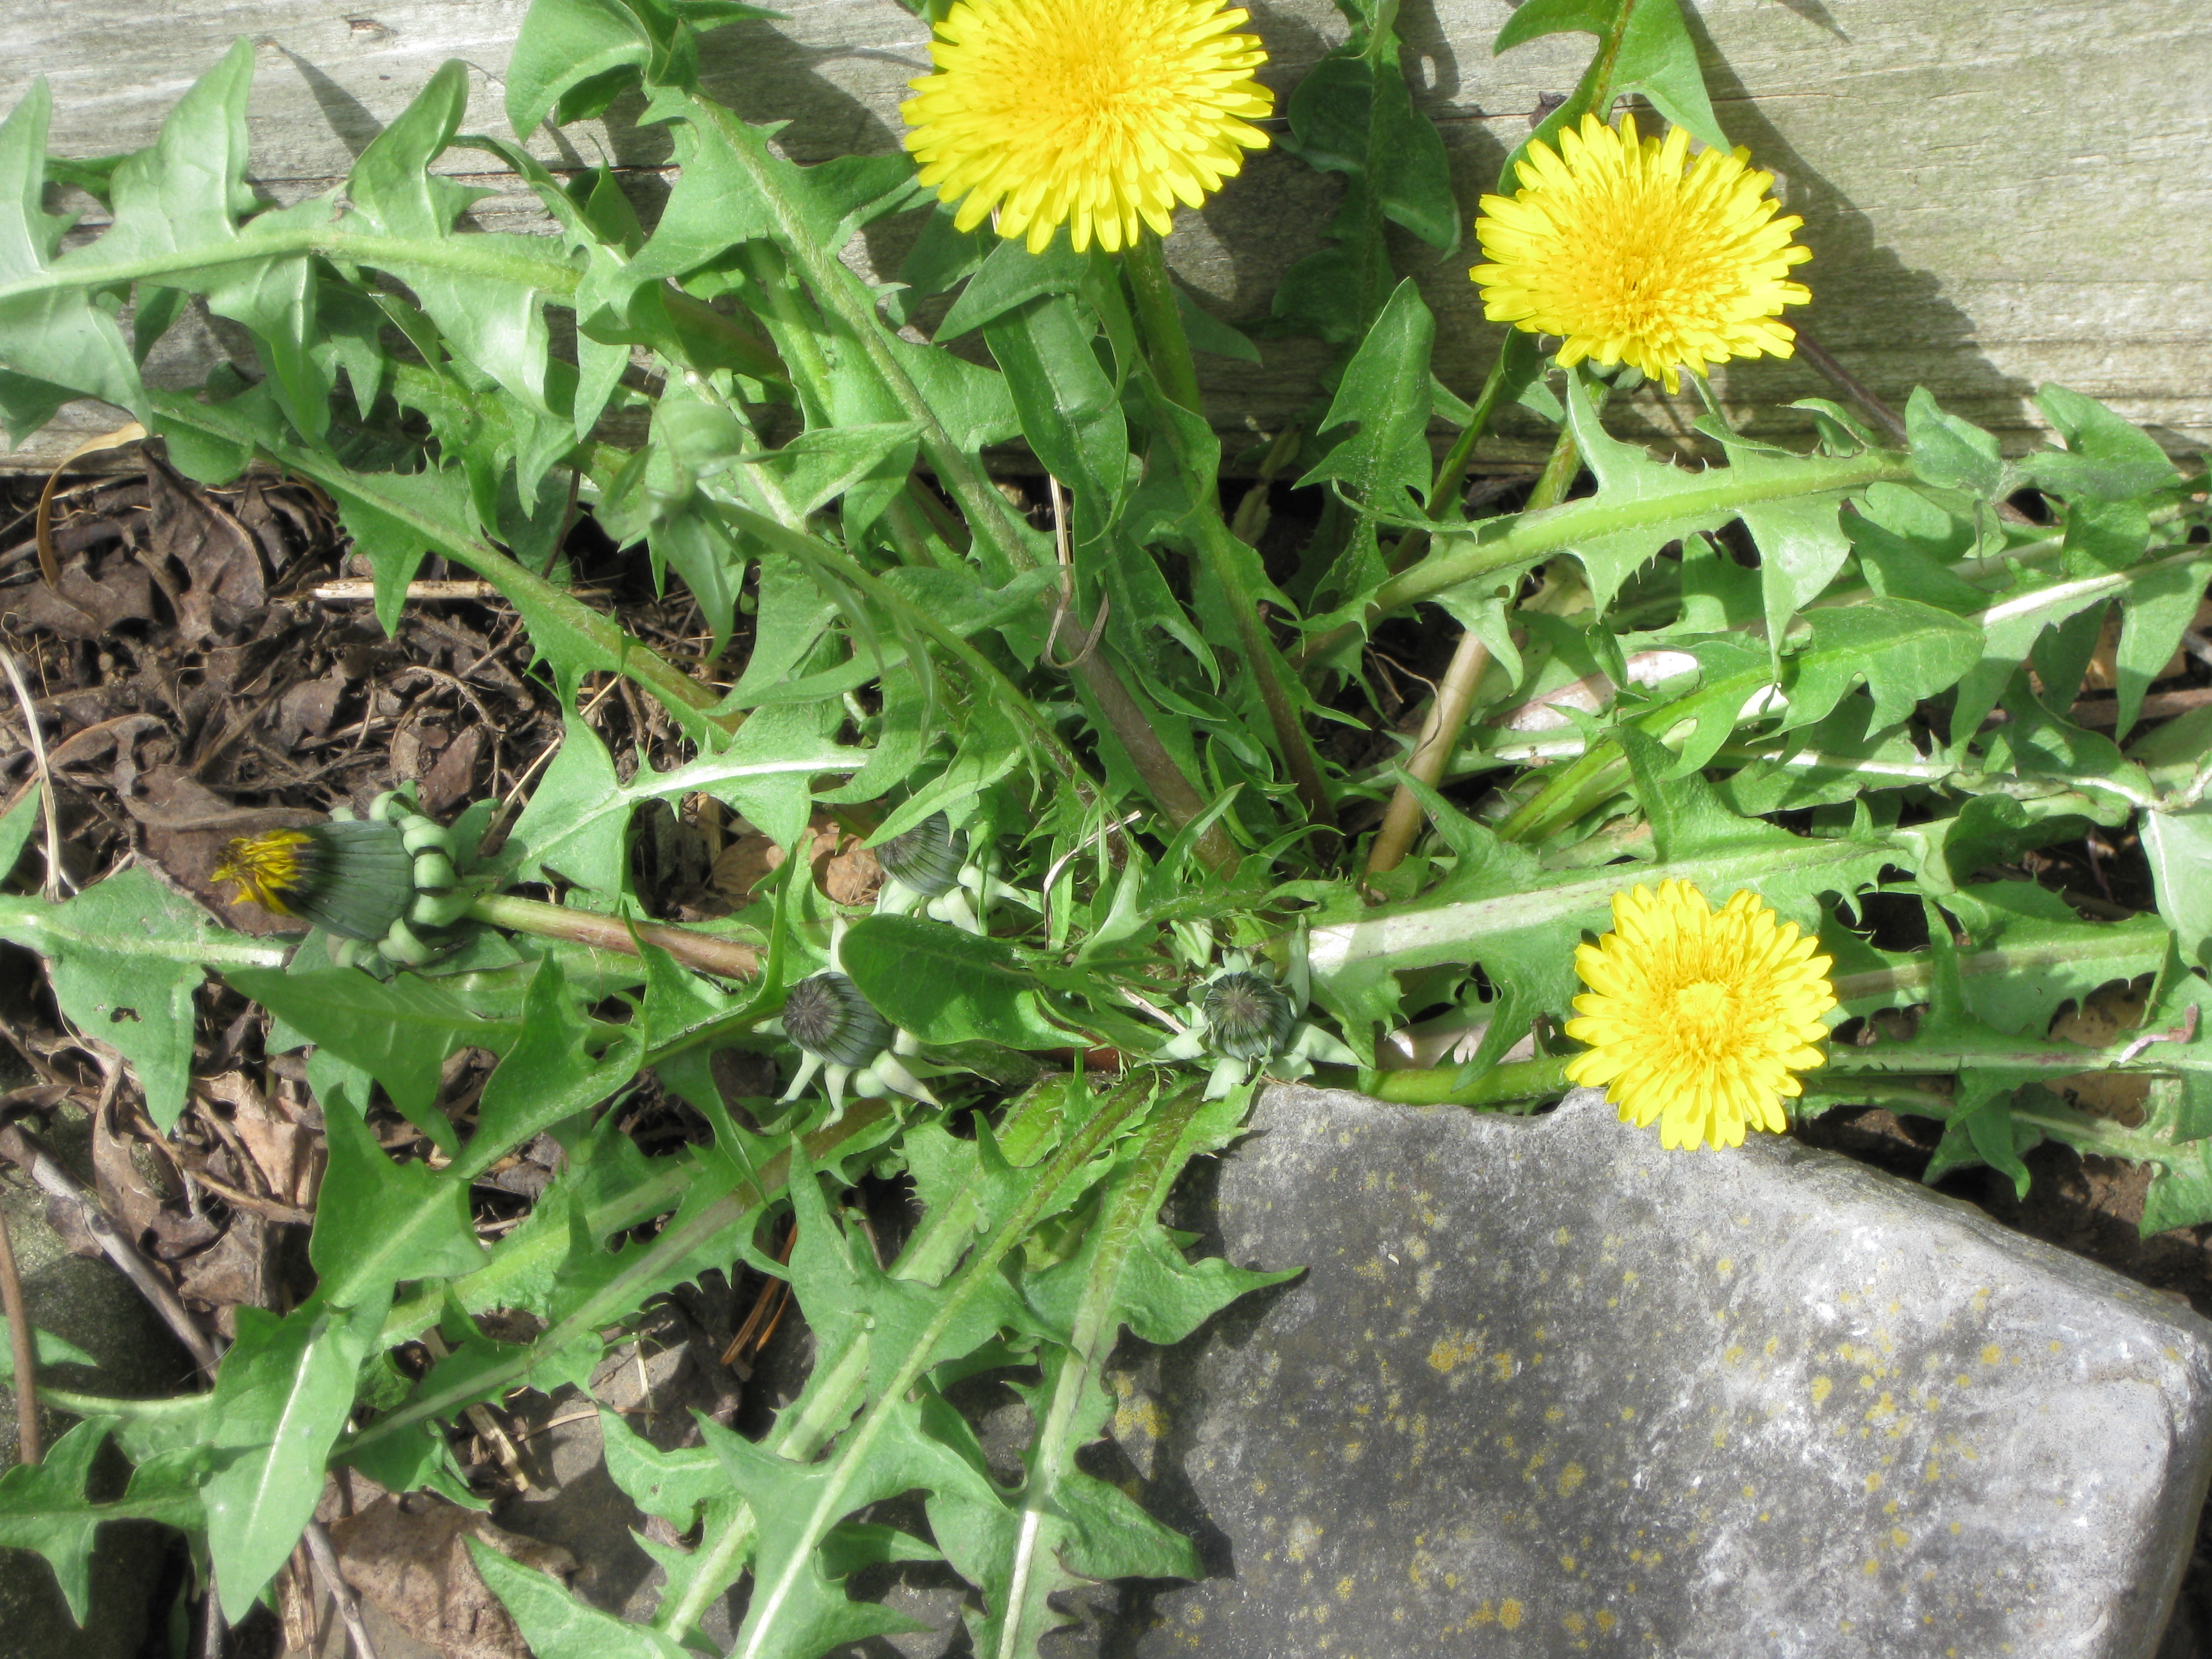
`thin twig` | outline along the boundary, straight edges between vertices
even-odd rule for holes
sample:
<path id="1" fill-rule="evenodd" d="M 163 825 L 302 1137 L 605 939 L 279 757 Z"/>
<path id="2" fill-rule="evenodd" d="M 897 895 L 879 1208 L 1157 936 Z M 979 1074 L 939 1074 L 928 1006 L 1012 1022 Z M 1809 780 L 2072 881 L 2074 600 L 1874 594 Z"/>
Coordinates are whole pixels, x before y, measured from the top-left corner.
<path id="1" fill-rule="evenodd" d="M 321 1522 L 310 1520 L 304 1530 L 304 1540 L 347 1632 L 356 1659 L 377 1659 L 375 1650 L 366 1627 L 356 1595 L 342 1574 L 328 1532 Z"/>
<path id="2" fill-rule="evenodd" d="M 0 1155 L 18 1164 L 45 1191 L 76 1206 L 86 1228 L 109 1257 L 155 1308 L 192 1356 L 199 1369 L 212 1380 L 221 1358 L 204 1333 L 201 1331 L 174 1291 L 117 1227 L 96 1197 L 57 1160 L 50 1150 L 19 1124 L 0 1128 Z"/>
<path id="3" fill-rule="evenodd" d="M 5 1212 L 0 1212 L 0 1303 L 9 1321 L 18 1424 L 18 1462 L 23 1464 L 37 1464 L 42 1455 L 35 1391 L 34 1345 Z"/>
<path id="4" fill-rule="evenodd" d="M 1806 362 L 1862 412 L 1901 446 L 1909 442 L 1907 428 L 1902 418 L 1881 397 L 1851 374 L 1802 326 L 1793 324 L 1796 349 Z"/>
<path id="5" fill-rule="evenodd" d="M 444 580 L 410 582 L 404 590 L 404 599 L 408 603 L 455 601 L 484 602 L 500 599 L 499 589 L 491 582 L 470 580 Z M 345 578 L 319 584 L 311 590 L 314 598 L 325 604 L 373 602 L 376 597 L 374 583 L 372 580 Z"/>
<path id="6" fill-rule="evenodd" d="M 1809 365 L 1900 447 L 1911 447 L 1906 423 L 1887 402 L 1852 375 L 1817 340 L 1799 326 L 1792 324 L 1798 352 Z M 2014 523 L 2033 523 L 2028 515 L 2006 500 L 1995 504 L 1998 517 Z"/>
<path id="7" fill-rule="evenodd" d="M 15 653 L 0 646 L 0 669 L 3 669 L 21 708 L 41 797 L 46 838 L 46 870 L 44 890 L 49 902 L 58 902 L 70 886 L 61 861 L 62 845 L 53 786 L 43 734 L 35 710 L 34 701 Z"/>

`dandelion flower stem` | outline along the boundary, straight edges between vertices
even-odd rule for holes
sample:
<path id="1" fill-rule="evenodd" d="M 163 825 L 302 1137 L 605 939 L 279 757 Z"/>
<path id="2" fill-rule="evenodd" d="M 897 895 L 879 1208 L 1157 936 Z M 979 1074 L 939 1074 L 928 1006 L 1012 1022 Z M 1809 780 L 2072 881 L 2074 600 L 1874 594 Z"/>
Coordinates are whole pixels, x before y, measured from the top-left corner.
<path id="1" fill-rule="evenodd" d="M 1178 404 L 1195 413 L 1203 413 L 1194 362 L 1180 316 L 1177 300 L 1165 264 L 1161 240 L 1147 233 L 1138 237 L 1124 253 L 1123 263 L 1148 346 L 1150 362 L 1164 392 Z"/>
<path id="2" fill-rule="evenodd" d="M 1433 789 L 1455 749 L 1473 706 L 1475 692 L 1490 660 L 1490 652 L 1471 630 L 1464 630 L 1445 673 L 1438 684 L 1436 700 L 1405 768 L 1407 776 Z M 1370 851 L 1368 874 L 1371 878 L 1395 868 L 1411 848 L 1422 820 L 1422 807 L 1410 784 L 1400 783 Z M 1581 458 L 1571 430 L 1564 428 L 1526 506 L 1532 510 L 1556 506 L 1578 472 Z"/>
<path id="3" fill-rule="evenodd" d="M 758 954 L 753 946 L 691 929 L 591 913 L 503 893 L 477 898 L 467 913 L 471 919 L 511 931 L 637 957 L 640 941 L 665 951 L 684 966 L 726 978 L 750 979 L 758 973 Z"/>
<path id="4" fill-rule="evenodd" d="M 1287 670 L 1259 611 L 1260 598 L 1247 578 L 1248 568 L 1258 568 L 1257 553 L 1234 536 L 1222 516 L 1212 459 L 1192 453 L 1180 426 L 1170 414 L 1160 424 L 1192 490 L 1196 512 L 1192 516 L 1192 533 L 1203 566 L 1220 587 L 1237 631 L 1239 646 L 1255 680 L 1287 768 L 1310 817 L 1318 823 L 1334 825 L 1335 811 L 1316 752 L 1290 692 Z M 1194 366 L 1158 238 L 1143 234 L 1126 250 L 1123 258 L 1160 396 L 1194 414 L 1202 414 Z"/>

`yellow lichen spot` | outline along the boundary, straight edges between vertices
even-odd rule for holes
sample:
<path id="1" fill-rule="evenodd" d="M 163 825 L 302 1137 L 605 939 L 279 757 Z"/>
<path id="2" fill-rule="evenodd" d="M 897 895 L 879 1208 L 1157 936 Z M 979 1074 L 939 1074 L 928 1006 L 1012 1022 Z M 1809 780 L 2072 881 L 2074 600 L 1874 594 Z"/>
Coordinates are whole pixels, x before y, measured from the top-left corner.
<path id="1" fill-rule="evenodd" d="M 1752 1500 L 1755 1498 L 1755 1488 L 1751 1485 L 1747 1483 L 1741 1487 L 1741 1496 L 1747 1500 Z"/>
<path id="2" fill-rule="evenodd" d="M 1548 1454 L 1540 1450 L 1533 1455 L 1524 1469 L 1524 1479 L 1533 1479 L 1538 1470 L 1543 1467 L 1548 1460 Z"/>
<path id="3" fill-rule="evenodd" d="M 1636 1414 L 1634 1407 L 1623 1407 L 1620 1411 L 1620 1420 L 1626 1422 L 1633 1420 Z"/>
<path id="4" fill-rule="evenodd" d="M 1954 1378 L 1954 1385 L 1961 1388 L 1971 1386 L 1972 1379 L 1968 1374 L 1961 1372 Z"/>
<path id="5" fill-rule="evenodd" d="M 1553 1237 L 1555 1243 L 1561 1246 L 1568 1245 L 1572 1241 L 1572 1234 L 1570 1229 L 1563 1225 L 1556 1230 Z"/>
<path id="6" fill-rule="evenodd" d="M 1723 1276 L 1732 1273 L 1734 1267 L 1732 1258 L 1722 1257 L 1716 1263 L 1716 1272 Z"/>
<path id="7" fill-rule="evenodd" d="M 1498 1613 L 1498 1621 L 1502 1627 L 1507 1630 L 1517 1629 L 1524 1614 L 1522 1606 L 1516 1599 L 1506 1598 L 1500 1602 Z"/>
<path id="8" fill-rule="evenodd" d="M 1730 1365 L 1740 1364 L 1746 1356 L 1747 1350 L 1740 1345 L 1733 1345 L 1724 1350 L 1723 1356 L 1725 1363 Z"/>
<path id="9" fill-rule="evenodd" d="M 1825 1375 L 1817 1375 L 1811 1380 L 1810 1389 L 1814 1403 L 1817 1406 L 1823 1404 L 1832 1391 L 1833 1386 L 1832 1379 Z"/>
<path id="10" fill-rule="evenodd" d="M 1576 1571 L 1577 1565 L 1577 1558 L 1571 1554 L 1564 1553 L 1559 1558 L 1563 1571 L 1571 1573 Z"/>
<path id="11" fill-rule="evenodd" d="M 1893 1528 L 1890 1534 L 1890 1539 L 1893 1547 L 1901 1549 L 1906 1547 L 1910 1541 L 1908 1534 L 1902 1528 Z"/>
<path id="12" fill-rule="evenodd" d="M 1382 1282 L 1388 1276 L 1388 1268 L 1379 1255 L 1357 1266 L 1354 1270 L 1358 1275 L 1376 1282 Z"/>
<path id="13" fill-rule="evenodd" d="M 1570 1462 L 1561 1470 L 1556 1483 L 1556 1490 L 1562 1498 L 1570 1495 L 1582 1485 L 1586 1478 L 1586 1471 L 1581 1464 Z"/>
<path id="14" fill-rule="evenodd" d="M 1878 1471 L 1868 1474 L 1865 1478 L 1865 1491 L 1870 1494 L 1880 1489 L 1883 1477 Z"/>
<path id="15" fill-rule="evenodd" d="M 1432 1346 L 1426 1359 L 1429 1365 L 1440 1374 L 1448 1374 L 1462 1363 L 1479 1357 L 1480 1347 L 1474 1339 L 1463 1334 L 1460 1335 L 1439 1338 Z"/>
<path id="16" fill-rule="evenodd" d="M 1613 1616 L 1607 1611 L 1601 1609 L 1595 1613 L 1595 1621 L 1601 1632 L 1609 1632 L 1617 1622 Z"/>
<path id="17" fill-rule="evenodd" d="M 1899 1512 L 1900 1506 L 1899 1501 L 1893 1498 L 1883 1505 L 1883 1513 L 1893 1516 Z"/>
<path id="18" fill-rule="evenodd" d="M 1770 1358 L 1775 1356 L 1778 1349 L 1778 1338 L 1770 1337 L 1763 1349 L 1764 1354 Z"/>
<path id="19" fill-rule="evenodd" d="M 2055 1353 L 2063 1352 L 2063 1345 L 2062 1341 L 2053 1338 L 2049 1343 L 2049 1351 Z"/>
<path id="20" fill-rule="evenodd" d="M 1621 1285 L 1624 1290 L 1633 1289 L 1639 1281 L 1639 1274 L 1632 1268 L 1624 1270 L 1621 1279 Z"/>
<path id="21" fill-rule="evenodd" d="M 1514 1356 L 1509 1352 L 1500 1352 L 1492 1354 L 1489 1359 L 1495 1382 L 1502 1383 L 1510 1381 L 1516 1368 Z"/>
<path id="22" fill-rule="evenodd" d="M 1155 1401 L 1146 1396 L 1132 1396 L 1124 1400 L 1116 1409 L 1113 1419 L 1114 1431 L 1117 1438 L 1137 1435 L 1148 1441 L 1158 1440 L 1165 1431 L 1164 1420 Z"/>
<path id="23" fill-rule="evenodd" d="M 1563 1616 L 1561 1623 L 1571 1635 L 1579 1636 L 1583 1633 L 1588 1623 L 1579 1613 L 1571 1613 Z"/>
<path id="24" fill-rule="evenodd" d="M 1954 1536 L 1962 1534 L 1962 1523 L 1954 1520 L 1949 1523 L 1949 1530 Z"/>
<path id="25" fill-rule="evenodd" d="M 1887 1390 L 1881 1392 L 1874 1405 L 1869 1408 L 1866 1416 L 1869 1420 L 1878 1420 L 1893 1414 L 1896 1409 L 1893 1395 Z"/>
<path id="26" fill-rule="evenodd" d="M 1980 1356 L 1981 1363 L 1992 1365 L 2001 1363 L 2003 1356 L 2001 1349 L 1997 1345 L 1992 1344 L 1983 1348 Z"/>
<path id="27" fill-rule="evenodd" d="M 1348 1601 L 1353 1594 L 1356 1582 L 1352 1576 L 1347 1575 L 1340 1578 L 1335 1587 L 1335 1594 L 1340 1601 Z"/>
<path id="28" fill-rule="evenodd" d="M 1713 1431 L 1711 1440 L 1712 1446 L 1717 1450 L 1724 1449 L 1727 1443 L 1727 1433 L 1725 1428 L 1717 1427 Z"/>
<path id="29" fill-rule="evenodd" d="M 1874 1576 L 1879 1572 L 1880 1565 L 1879 1560 L 1869 1557 L 1863 1565 L 1863 1571 L 1869 1576 Z"/>

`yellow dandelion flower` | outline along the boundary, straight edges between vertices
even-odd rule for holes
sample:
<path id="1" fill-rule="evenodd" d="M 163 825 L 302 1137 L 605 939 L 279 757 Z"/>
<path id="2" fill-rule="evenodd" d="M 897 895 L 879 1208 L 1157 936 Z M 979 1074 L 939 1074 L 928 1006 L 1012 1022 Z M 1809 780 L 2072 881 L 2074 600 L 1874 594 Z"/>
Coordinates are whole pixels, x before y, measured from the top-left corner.
<path id="1" fill-rule="evenodd" d="M 1030 252 L 1041 253 L 1063 223 L 1079 252 L 1095 238 L 1109 252 L 1136 241 L 1145 225 L 1166 236 L 1176 202 L 1194 207 L 1241 168 L 1244 150 L 1265 148 L 1268 137 L 1249 123 L 1273 112 L 1273 94 L 1250 76 L 1267 58 L 1257 36 L 1234 32 L 1249 14 L 1211 0 L 959 0 L 938 26 L 930 49 L 936 72 L 910 82 L 916 94 L 901 106 L 910 130 L 904 143 L 921 164 L 920 182 L 960 205 L 955 224 L 969 230 L 995 210 L 1000 235 L 1026 238 Z"/>
<path id="2" fill-rule="evenodd" d="M 1517 168 L 1523 185 L 1513 197 L 1484 196 L 1475 230 L 1488 262 L 1469 270 L 1483 290 L 1486 317 L 1531 332 L 1564 337 L 1557 361 L 1565 368 L 1591 356 L 1607 367 L 1624 361 L 1678 392 L 1680 371 L 1741 356 L 1793 355 L 1794 330 L 1777 319 L 1785 304 L 1805 304 L 1811 294 L 1786 274 L 1812 255 L 1790 240 L 1802 218 L 1776 216 L 1771 174 L 1748 167 L 1748 150 L 1706 151 L 1687 160 L 1688 133 L 1677 126 L 1663 140 L 1639 137 L 1632 115 L 1614 130 L 1592 115 L 1559 134 L 1559 151 L 1534 142 Z"/>
<path id="3" fill-rule="evenodd" d="M 1576 967 L 1590 992 L 1577 997 L 1566 1035 L 1589 1046 L 1565 1068 L 1569 1081 L 1606 1088 L 1622 1120 L 1643 1127 L 1660 1120 L 1663 1147 L 1740 1146 L 1747 1126 L 1778 1132 L 1787 1125 L 1780 1102 L 1802 1091 L 1794 1073 L 1822 1065 L 1826 1056 L 1814 1045 L 1827 1034 L 1821 1015 L 1837 1004 L 1826 975 L 1832 959 L 1814 954 L 1817 941 L 1778 917 L 1754 892 L 1738 890 L 1719 911 L 1688 882 L 1668 878 L 1654 891 L 1643 884 L 1613 896 L 1613 931 L 1577 949 Z"/>

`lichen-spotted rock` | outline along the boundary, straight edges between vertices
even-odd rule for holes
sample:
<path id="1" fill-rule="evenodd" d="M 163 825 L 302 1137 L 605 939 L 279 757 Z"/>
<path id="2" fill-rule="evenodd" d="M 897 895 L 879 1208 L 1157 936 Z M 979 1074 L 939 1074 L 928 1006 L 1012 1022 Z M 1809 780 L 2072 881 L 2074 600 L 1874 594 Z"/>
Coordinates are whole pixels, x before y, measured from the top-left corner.
<path id="1" fill-rule="evenodd" d="M 1249 1137 L 1221 1167 L 1215 1213 L 1228 1257 L 1243 1266 L 1310 1265 L 1307 1277 L 1228 1315 L 1154 1368 L 1151 1391 L 1126 1379 L 1115 1431 L 1160 1491 L 1179 1489 L 1222 1577 L 1151 1596 L 1139 1652 L 1226 1659 L 1410 1659 L 1426 1655 L 1911 1656 L 2145 1656 L 2154 1652 L 2212 1471 L 2212 1324 L 2092 1264 L 2009 1232 L 1965 1206 L 1791 1140 L 1758 1137 L 1739 1152 L 1662 1152 L 1655 1133 L 1622 1127 L 1592 1091 L 1533 1121 L 1382 1106 L 1349 1094 L 1279 1086 L 1263 1097 Z"/>

